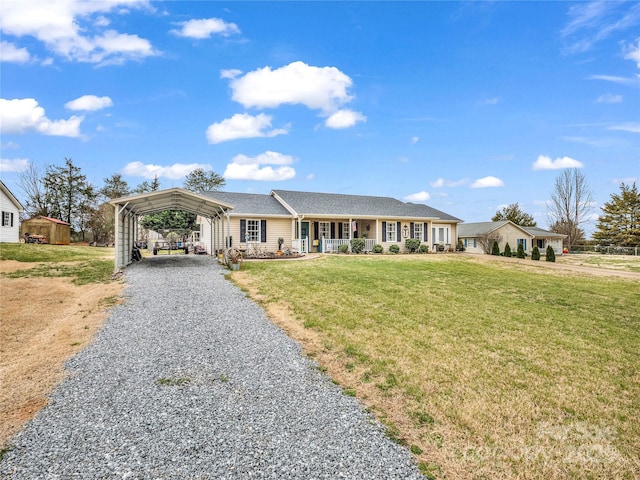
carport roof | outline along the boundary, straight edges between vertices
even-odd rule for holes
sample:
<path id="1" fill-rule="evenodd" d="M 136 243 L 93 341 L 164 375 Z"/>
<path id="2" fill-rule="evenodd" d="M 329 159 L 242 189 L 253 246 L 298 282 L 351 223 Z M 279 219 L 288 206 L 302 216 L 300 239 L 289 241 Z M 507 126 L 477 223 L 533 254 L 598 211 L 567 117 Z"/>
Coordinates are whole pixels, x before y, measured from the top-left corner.
<path id="1" fill-rule="evenodd" d="M 227 203 L 219 201 L 214 198 L 199 194 L 176 187 L 171 189 L 161 190 L 111 200 L 109 203 L 125 209 L 133 214 L 139 215 L 143 215 L 166 210 L 181 210 L 207 217 L 213 217 L 220 214 L 224 211 L 233 209 L 233 206 Z"/>

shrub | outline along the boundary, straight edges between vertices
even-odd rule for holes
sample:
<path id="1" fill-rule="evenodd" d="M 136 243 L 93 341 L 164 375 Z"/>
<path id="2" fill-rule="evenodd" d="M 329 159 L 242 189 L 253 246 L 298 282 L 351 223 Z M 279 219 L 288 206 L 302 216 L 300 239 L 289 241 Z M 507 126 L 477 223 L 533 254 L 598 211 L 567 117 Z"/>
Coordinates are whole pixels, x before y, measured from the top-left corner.
<path id="1" fill-rule="evenodd" d="M 525 256 L 524 247 L 522 243 L 519 243 L 517 247 L 517 250 L 516 257 L 521 259 L 525 258 Z"/>
<path id="2" fill-rule="evenodd" d="M 378 244 L 374 244 L 373 248 L 372 249 L 373 253 L 374 253 L 378 254 L 383 252 L 383 248 L 382 245 Z"/>
<path id="3" fill-rule="evenodd" d="M 505 245 L 504 252 L 504 256 L 507 257 L 511 257 L 512 255 L 511 248 L 508 242 Z"/>
<path id="4" fill-rule="evenodd" d="M 546 261 L 551 262 L 555 262 L 555 253 L 551 245 L 549 245 L 546 250 Z"/>
<path id="5" fill-rule="evenodd" d="M 338 246 L 338 252 L 341 253 L 348 253 L 349 251 L 349 246 L 345 244 L 343 244 Z"/>
<path id="6" fill-rule="evenodd" d="M 414 253 L 419 250 L 418 249 L 421 243 L 419 239 L 411 238 L 407 239 L 406 238 L 405 245 L 407 249 L 408 249 L 410 253 Z"/>
<path id="7" fill-rule="evenodd" d="M 497 241 L 494 241 L 493 244 L 492 248 L 491 255 L 499 256 L 500 254 L 500 250 L 499 245 Z"/>
<path id="8" fill-rule="evenodd" d="M 532 251 L 532 255 L 531 256 L 532 260 L 540 260 L 540 252 L 538 247 L 536 246 L 535 245 Z"/>
<path id="9" fill-rule="evenodd" d="M 464 252 L 465 250 L 464 244 L 462 240 L 463 239 L 458 239 L 456 250 L 457 251 L 459 251 Z"/>
<path id="10" fill-rule="evenodd" d="M 389 252 L 394 254 L 398 254 L 400 251 L 400 247 L 396 244 L 394 244 L 389 247 Z"/>
<path id="11" fill-rule="evenodd" d="M 418 249 L 419 253 L 423 253 L 424 254 L 428 253 L 429 249 L 428 245 L 424 244 L 421 244 Z"/>
<path id="12" fill-rule="evenodd" d="M 351 247 L 351 252 L 354 253 L 358 254 L 363 252 L 366 244 L 365 239 L 361 238 L 355 238 L 350 241 Z"/>

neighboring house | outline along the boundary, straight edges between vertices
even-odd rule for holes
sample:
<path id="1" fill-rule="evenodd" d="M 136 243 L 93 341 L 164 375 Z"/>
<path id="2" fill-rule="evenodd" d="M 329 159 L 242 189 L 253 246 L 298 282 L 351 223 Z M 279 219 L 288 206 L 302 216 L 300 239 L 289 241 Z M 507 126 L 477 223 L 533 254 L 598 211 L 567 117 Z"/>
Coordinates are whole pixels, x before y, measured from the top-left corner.
<path id="1" fill-rule="evenodd" d="M 70 224 L 61 220 L 43 216 L 36 216 L 22 222 L 21 229 L 22 235 L 28 233 L 32 235 L 42 235 L 46 237 L 49 244 L 60 245 L 70 245 Z"/>
<path id="2" fill-rule="evenodd" d="M 19 242 L 19 226 L 20 222 L 19 215 L 25 210 L 19 201 L 0 179 L 0 209 L 1 213 L 0 238 L 0 242 L 5 243 L 15 243 Z"/>
<path id="3" fill-rule="evenodd" d="M 224 192 L 209 192 L 207 196 L 233 206 L 226 219 L 214 219 L 213 225 L 208 219 L 201 218 L 201 239 L 206 246 L 215 245 L 215 250 L 224 247 L 227 237 L 231 237 L 230 244 L 244 250 L 276 251 L 278 246 L 278 238 L 283 238 L 285 247 L 297 252 L 336 252 L 340 245 L 347 244 L 354 238 L 365 238 L 365 251 L 371 251 L 374 244 L 381 244 L 386 252 L 391 245 L 397 245 L 404 251 L 406 238 L 418 238 L 432 250 L 441 246 L 446 249 L 456 246 L 457 240 L 457 226 L 462 220 L 425 205 L 408 203 L 389 197 L 366 196 L 278 190 L 274 190 L 268 195 L 264 195 Z"/>
<path id="4" fill-rule="evenodd" d="M 518 244 L 522 243 L 525 253 L 530 255 L 535 245 L 543 255 L 550 244 L 556 254 L 562 254 L 562 240 L 567 236 L 535 227 L 521 227 L 510 221 L 468 223 L 458 224 L 458 238 L 462 241 L 466 251 L 470 253 L 490 253 L 494 241 L 498 241 L 501 253 L 508 242 L 513 253 L 517 251 Z"/>

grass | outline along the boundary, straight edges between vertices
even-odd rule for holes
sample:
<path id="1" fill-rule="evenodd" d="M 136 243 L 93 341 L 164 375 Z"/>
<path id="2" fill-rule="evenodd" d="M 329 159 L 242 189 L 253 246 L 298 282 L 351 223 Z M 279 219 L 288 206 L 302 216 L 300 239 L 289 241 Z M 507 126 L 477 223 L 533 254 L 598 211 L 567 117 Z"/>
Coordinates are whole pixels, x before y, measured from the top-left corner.
<path id="1" fill-rule="evenodd" d="M 38 263 L 36 267 L 22 269 L 7 273 L 3 273 L 3 276 L 10 278 L 42 277 L 71 277 L 74 284 L 79 285 L 94 283 L 104 283 L 109 281 L 113 272 L 113 251 L 109 249 L 90 247 L 62 246 L 29 244 L 0 244 L 0 260 L 12 260 L 27 264 L 32 263 Z"/>
<path id="2" fill-rule="evenodd" d="M 571 265 L 580 265 L 594 267 L 600 267 L 619 270 L 635 272 L 640 272 L 640 256 L 611 255 L 593 254 L 586 253 L 584 254 L 575 254 L 559 256 L 556 260 L 559 263 L 563 263 Z"/>
<path id="3" fill-rule="evenodd" d="M 311 352 L 340 384 L 347 385 L 379 416 L 394 438 L 409 445 L 429 478 L 581 478 L 638 478 L 640 471 L 640 322 L 637 281 L 519 269 L 518 264 L 473 261 L 463 256 L 340 256 L 305 262 L 246 263 L 243 273 L 263 303 L 288 306 L 294 321 L 319 337 L 320 348 Z"/>

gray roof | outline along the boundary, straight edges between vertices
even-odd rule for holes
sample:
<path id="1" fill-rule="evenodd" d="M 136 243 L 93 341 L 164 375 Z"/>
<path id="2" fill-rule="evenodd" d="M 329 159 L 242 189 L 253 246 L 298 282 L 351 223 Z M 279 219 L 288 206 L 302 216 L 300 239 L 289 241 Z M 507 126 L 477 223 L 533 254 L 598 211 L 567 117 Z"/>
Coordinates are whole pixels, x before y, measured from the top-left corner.
<path id="1" fill-rule="evenodd" d="M 273 190 L 273 194 L 284 201 L 296 214 L 311 216 L 337 216 L 353 218 L 373 217 L 414 218 L 432 218 L 459 222 L 460 220 L 445 213 L 424 205 L 406 203 L 390 197 L 352 195 L 281 190 Z"/>
<path id="2" fill-rule="evenodd" d="M 505 221 L 487 222 L 463 223 L 459 224 L 457 228 L 458 236 L 461 237 L 473 238 L 485 235 L 509 223 L 514 225 L 532 235 L 533 237 L 562 238 L 566 237 L 566 235 L 560 234 L 542 229 L 538 227 L 521 227 L 510 221 L 504 220 Z"/>
<path id="3" fill-rule="evenodd" d="M 217 191 L 202 193 L 208 197 L 232 205 L 233 209 L 230 212 L 231 216 L 239 214 L 246 215 L 274 216 L 285 216 L 290 217 L 291 213 L 286 210 L 273 196 L 265 194 L 256 194 Z"/>

